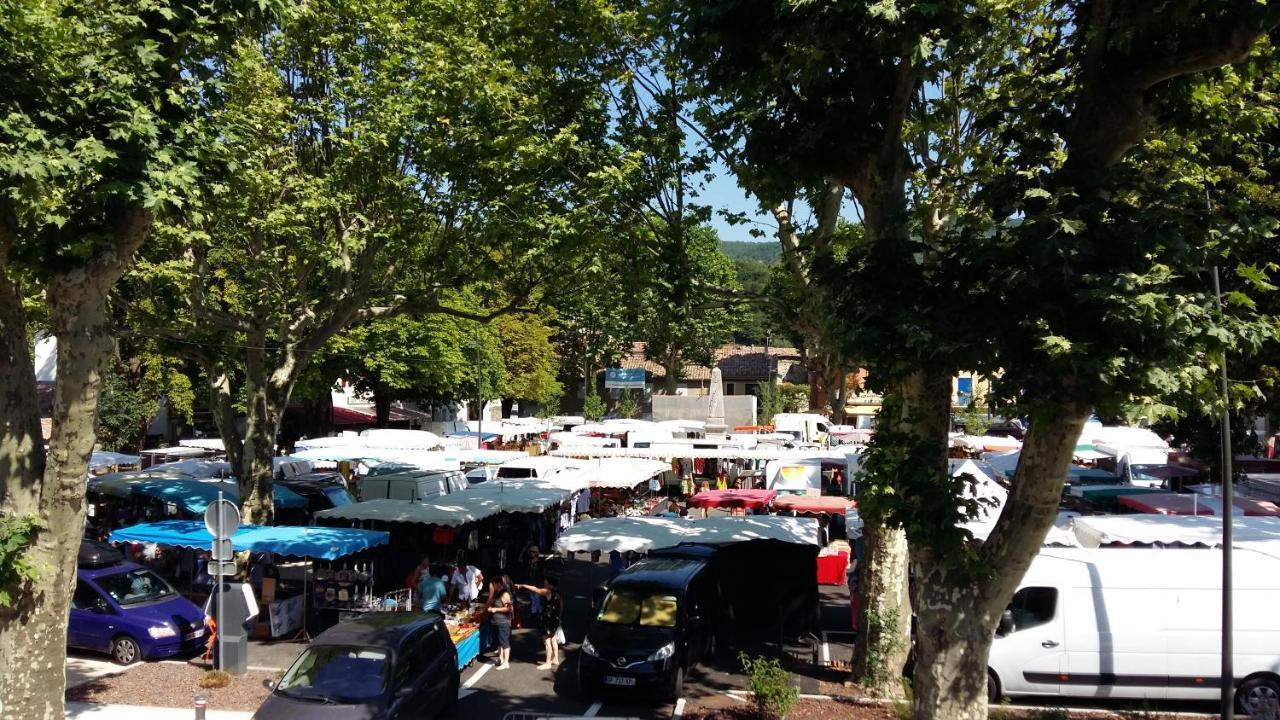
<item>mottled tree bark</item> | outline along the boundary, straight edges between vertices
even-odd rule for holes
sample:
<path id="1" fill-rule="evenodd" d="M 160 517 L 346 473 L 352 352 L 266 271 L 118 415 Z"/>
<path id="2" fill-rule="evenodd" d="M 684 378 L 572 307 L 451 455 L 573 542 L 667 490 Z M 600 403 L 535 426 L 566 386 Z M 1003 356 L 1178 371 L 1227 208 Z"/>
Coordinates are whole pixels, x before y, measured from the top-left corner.
<path id="1" fill-rule="evenodd" d="M 992 571 L 978 578 L 939 560 L 926 548 L 913 548 L 913 561 L 920 579 L 914 687 L 914 716 L 918 719 L 981 720 L 987 713 L 987 659 L 998 620 L 1034 557 L 1039 553 L 1045 534 L 1056 518 L 1062 483 L 1090 407 L 1084 401 L 1068 399 L 1032 420 L 1008 499 L 995 530 L 979 550 L 982 566 Z"/>
<path id="2" fill-rule="evenodd" d="M 881 697 L 902 697 L 903 690 L 900 678 L 910 650 L 910 628 L 912 612 L 908 589 L 907 539 L 902 529 L 886 528 L 877 523 L 866 523 L 863 529 L 864 552 L 858 567 L 858 620 L 853 662 L 853 676 L 872 693 Z"/>
<path id="3" fill-rule="evenodd" d="M 116 243 L 85 264 L 53 275 L 45 285 L 50 324 L 58 341 L 53 423 L 47 458 L 39 442 L 39 414 L 34 402 L 35 374 L 29 358 L 23 317 L 12 301 L 20 296 L 6 261 L 16 235 L 10 222 L 0 238 L 4 263 L 0 270 L 0 334 L 5 335 L 6 367 L 0 370 L 9 385 L 4 396 L 5 423 L 0 441 L 0 462 L 6 466 L 0 509 L 6 516 L 34 515 L 40 520 L 36 537 L 26 556 L 37 566 L 38 578 L 17 590 L 14 607 L 0 611 L 0 667 L 5 675 L 0 687 L 0 717 L 62 720 L 64 713 L 66 638 L 69 604 L 75 581 L 76 556 L 84 528 L 87 463 L 96 438 L 95 429 L 102 366 L 112 349 L 111 327 L 106 310 L 106 296 L 148 234 L 152 219 L 149 211 L 130 206 L 118 209 L 112 231 Z"/>

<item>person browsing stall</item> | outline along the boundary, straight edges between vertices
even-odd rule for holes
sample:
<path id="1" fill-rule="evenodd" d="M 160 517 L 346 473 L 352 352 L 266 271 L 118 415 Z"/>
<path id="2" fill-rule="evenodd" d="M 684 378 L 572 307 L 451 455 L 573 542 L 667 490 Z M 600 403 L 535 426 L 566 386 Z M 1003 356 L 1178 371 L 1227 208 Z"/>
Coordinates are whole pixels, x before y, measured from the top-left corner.
<path id="1" fill-rule="evenodd" d="M 557 581 L 552 576 L 545 576 L 542 587 L 523 584 L 515 584 L 516 589 L 529 591 L 543 600 L 543 610 L 540 616 L 539 626 L 544 642 L 546 660 L 536 669 L 543 670 L 551 669 L 559 664 L 559 639 L 558 635 L 562 636 L 561 629 L 561 598 L 557 588 Z"/>
<path id="2" fill-rule="evenodd" d="M 421 601 L 421 608 L 424 612 L 438 610 L 445 599 L 448 591 L 444 580 L 433 574 L 428 570 L 423 571 L 417 588 Z"/>
<path id="3" fill-rule="evenodd" d="M 499 663 L 495 669 L 502 670 L 509 669 L 511 631 L 514 608 L 513 598 L 509 589 L 501 579 L 495 579 L 490 582 L 489 588 L 490 598 L 488 609 L 488 613 L 498 647 Z"/>

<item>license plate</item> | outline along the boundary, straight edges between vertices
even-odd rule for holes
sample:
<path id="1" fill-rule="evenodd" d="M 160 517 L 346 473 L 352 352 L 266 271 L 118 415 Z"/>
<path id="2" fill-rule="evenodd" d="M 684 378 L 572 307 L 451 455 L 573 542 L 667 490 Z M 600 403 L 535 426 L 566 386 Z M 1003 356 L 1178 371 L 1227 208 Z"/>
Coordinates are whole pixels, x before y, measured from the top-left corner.
<path id="1" fill-rule="evenodd" d="M 184 640 L 191 640 L 199 638 L 203 636 L 205 631 L 203 628 L 184 634 L 183 637 Z"/>
<path id="2" fill-rule="evenodd" d="M 617 676 L 604 676 L 604 684 L 616 686 L 627 686 L 625 687 L 635 686 L 636 682 L 635 678 L 631 677 Z"/>

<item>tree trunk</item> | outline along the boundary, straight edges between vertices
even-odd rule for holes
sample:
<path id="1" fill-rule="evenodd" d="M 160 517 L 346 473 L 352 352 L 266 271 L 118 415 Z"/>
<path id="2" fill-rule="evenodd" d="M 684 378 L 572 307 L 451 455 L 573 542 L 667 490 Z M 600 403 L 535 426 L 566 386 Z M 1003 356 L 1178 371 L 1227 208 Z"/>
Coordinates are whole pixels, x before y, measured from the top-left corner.
<path id="1" fill-rule="evenodd" d="M 391 400 L 382 387 L 379 385 L 374 388 L 375 426 L 378 428 L 385 428 L 389 427 L 390 418 Z"/>
<path id="2" fill-rule="evenodd" d="M 4 683 L 0 683 L 0 717 L 61 720 L 64 714 L 65 664 L 69 604 L 75 582 L 76 558 L 84 528 L 86 477 L 89 457 L 96 439 L 96 423 L 102 366 L 112 349 L 111 327 L 105 308 L 106 296 L 151 228 L 150 212 L 129 206 L 120 212 L 114 229 L 116 244 L 86 264 L 51 277 L 46 289 L 50 323 L 58 342 L 52 431 L 47 458 L 38 444 L 31 446 L 32 427 L 39 428 L 39 415 L 34 402 L 34 373 L 29 359 L 16 361 L 0 373 L 21 384 L 4 387 L 4 408 L 29 414 L 25 417 L 6 415 L 0 446 L 5 482 L 0 510 L 7 516 L 35 515 L 40 520 L 34 543 L 24 555 L 38 568 L 35 580 L 15 590 L 13 607 L 0 611 L 0 667 L 4 668 Z M 8 274 L 7 253 L 16 226 L 0 217 L 0 247 L 4 247 L 0 277 L 0 331 L 9 336 L 4 347 L 6 354 L 20 341 L 25 356 L 26 331 L 12 303 L 19 295 Z"/>
<path id="3" fill-rule="evenodd" d="M 663 365 L 665 370 L 664 387 L 665 394 L 670 395 L 675 395 L 677 391 L 681 369 L 681 365 L 678 352 L 670 350 Z"/>
<path id="4" fill-rule="evenodd" d="M 842 367 L 838 367 L 835 371 L 835 393 L 828 392 L 832 414 L 831 419 L 833 424 L 840 425 L 845 424 L 847 399 L 846 370 Z"/>
<path id="5" fill-rule="evenodd" d="M 515 403 L 514 399 L 506 398 L 500 401 L 501 407 L 501 413 L 503 418 L 511 418 Z"/>
<path id="6" fill-rule="evenodd" d="M 913 559 L 920 578 L 914 693 L 914 717 L 918 720 L 982 720 L 987 714 L 987 660 L 993 636 L 1000 617 L 1034 557 L 1039 553 L 1046 533 L 1056 518 L 1062 483 L 1089 410 L 1086 403 L 1068 400 L 1033 417 L 1007 503 L 992 533 L 979 550 L 981 565 L 992 572 L 977 577 L 941 562 L 925 548 L 914 548 Z M 1063 397 L 1070 397 L 1068 389 L 1063 389 Z"/>
<path id="7" fill-rule="evenodd" d="M 872 523 L 866 523 L 863 528 L 864 553 L 858 564 L 858 619 L 853 668 L 854 677 L 874 695 L 882 697 L 902 697 L 901 674 L 910 650 L 910 635 L 911 608 L 908 587 L 907 543 L 905 533 L 899 529 L 891 529 Z"/>

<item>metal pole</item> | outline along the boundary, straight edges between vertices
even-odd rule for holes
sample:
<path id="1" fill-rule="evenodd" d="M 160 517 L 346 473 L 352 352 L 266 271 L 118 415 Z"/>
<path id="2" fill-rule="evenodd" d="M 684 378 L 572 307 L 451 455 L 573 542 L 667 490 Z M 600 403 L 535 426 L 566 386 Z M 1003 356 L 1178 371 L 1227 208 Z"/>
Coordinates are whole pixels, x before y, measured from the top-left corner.
<path id="1" fill-rule="evenodd" d="M 1221 646 L 1221 689 L 1220 720 L 1230 720 L 1233 714 L 1233 694 L 1234 688 L 1233 657 L 1232 556 L 1233 532 L 1233 514 L 1232 451 L 1228 378 L 1226 363 L 1226 350 L 1224 346 L 1221 371 L 1221 387 L 1223 406 L 1221 423 L 1223 524 L 1222 531 L 1222 591 Z M 1221 309 L 1221 297 L 1218 268 L 1214 265 L 1212 275 L 1214 293 Z"/>
<path id="2" fill-rule="evenodd" d="M 223 607 L 223 594 L 222 590 L 223 576 L 221 572 L 222 559 L 214 559 L 213 563 L 217 572 L 215 576 L 217 650 L 215 660 L 215 669 L 223 670 L 225 664 L 224 647 L 225 633 Z M 223 491 L 218 491 L 218 511 L 216 514 L 217 536 L 214 543 L 216 547 L 224 534 L 222 505 L 223 501 Z"/>
<path id="3" fill-rule="evenodd" d="M 480 355 L 480 339 L 477 331 L 476 339 L 475 368 L 477 383 L 477 450 L 483 449 L 483 397 Z"/>

